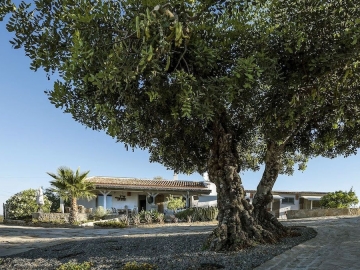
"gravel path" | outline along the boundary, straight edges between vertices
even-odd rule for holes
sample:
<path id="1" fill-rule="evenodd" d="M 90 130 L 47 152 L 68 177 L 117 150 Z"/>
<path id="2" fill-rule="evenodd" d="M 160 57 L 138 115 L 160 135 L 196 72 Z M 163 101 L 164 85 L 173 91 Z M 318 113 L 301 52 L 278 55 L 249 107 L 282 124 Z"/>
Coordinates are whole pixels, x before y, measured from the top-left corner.
<path id="1" fill-rule="evenodd" d="M 283 239 L 281 242 L 275 245 L 260 245 L 244 251 L 228 253 L 217 253 L 202 250 L 202 245 L 210 232 L 205 232 L 174 234 L 105 236 L 99 239 L 81 240 L 76 240 L 48 247 L 35 249 L 22 253 L 0 258 L 0 269 L 55 269 L 62 264 L 70 261 L 77 262 L 89 261 L 93 263 L 93 269 L 120 269 L 128 261 L 145 262 L 158 265 L 158 269 L 190 270 L 221 269 L 252 269 L 293 247 L 316 236 L 316 232 L 314 229 L 300 226 L 296 228 L 301 234 L 301 236 Z"/>

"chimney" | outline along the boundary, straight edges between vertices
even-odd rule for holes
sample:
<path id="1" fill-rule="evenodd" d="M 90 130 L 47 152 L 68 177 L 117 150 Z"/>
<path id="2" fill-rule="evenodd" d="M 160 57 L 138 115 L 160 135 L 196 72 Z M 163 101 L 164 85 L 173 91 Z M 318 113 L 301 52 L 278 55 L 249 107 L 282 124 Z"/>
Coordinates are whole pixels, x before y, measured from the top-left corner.
<path id="1" fill-rule="evenodd" d="M 179 180 L 178 179 L 178 174 L 174 172 L 173 179 L 175 181 Z"/>

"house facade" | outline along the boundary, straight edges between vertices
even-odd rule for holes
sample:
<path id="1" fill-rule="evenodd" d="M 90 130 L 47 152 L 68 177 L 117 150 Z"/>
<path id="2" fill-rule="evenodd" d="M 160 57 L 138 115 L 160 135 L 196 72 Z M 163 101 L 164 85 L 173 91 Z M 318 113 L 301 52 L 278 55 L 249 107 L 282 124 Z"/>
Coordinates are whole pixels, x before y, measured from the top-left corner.
<path id="1" fill-rule="evenodd" d="M 82 205 L 86 208 L 92 208 L 94 209 L 99 206 L 102 206 L 106 209 L 110 209 L 118 211 L 119 213 L 125 210 L 127 211 L 156 210 L 162 213 L 167 212 L 166 201 L 171 194 L 174 197 L 181 197 L 186 203 L 186 207 L 190 207 L 195 206 L 196 200 L 201 196 L 210 194 L 211 190 L 205 182 L 199 182 L 176 180 L 165 180 L 143 179 L 132 178 L 95 176 L 87 178 L 86 180 L 94 184 L 96 197 L 89 201 L 82 199 L 78 200 L 78 204 Z"/>
<path id="2" fill-rule="evenodd" d="M 273 201 L 267 205 L 267 210 L 271 212 L 275 217 L 282 219 L 286 219 L 286 212 L 290 210 L 311 209 L 315 209 L 320 208 L 320 198 L 328 193 L 328 192 L 299 191 L 273 191 Z M 215 184 L 205 181 L 206 185 L 211 189 L 211 193 L 208 195 L 199 196 L 199 199 L 194 201 L 194 205 L 200 207 L 213 206 L 217 206 L 217 195 L 216 188 Z M 246 198 L 250 200 L 251 204 L 257 190 L 246 190 Z"/>
<path id="3" fill-rule="evenodd" d="M 286 212 L 290 210 L 313 209 L 320 208 L 320 201 L 321 197 L 327 194 L 328 192 L 299 191 L 298 191 L 273 191 L 273 201 L 267 205 L 267 209 L 274 214 L 275 217 L 282 219 L 286 218 Z M 257 190 L 247 190 L 246 192 L 247 196 L 250 200 L 251 204 Z"/>
<path id="4" fill-rule="evenodd" d="M 96 197 L 88 202 L 86 199 L 79 199 L 77 204 L 82 205 L 86 208 L 95 208 L 102 205 L 105 209 L 111 209 L 120 213 L 126 211 L 156 210 L 161 213 L 167 213 L 166 200 L 170 196 L 183 198 L 186 203 L 186 207 L 200 207 L 217 206 L 217 194 L 215 184 L 209 181 L 205 177 L 204 181 L 192 182 L 194 181 L 170 180 L 140 179 L 134 178 L 93 176 L 85 180 L 94 184 Z M 320 198 L 328 193 L 326 192 L 298 191 L 273 191 L 273 201 L 267 205 L 267 209 L 271 212 L 278 218 L 286 218 L 286 212 L 290 210 L 311 209 L 320 208 Z M 246 197 L 251 204 L 257 190 L 246 190 Z"/>

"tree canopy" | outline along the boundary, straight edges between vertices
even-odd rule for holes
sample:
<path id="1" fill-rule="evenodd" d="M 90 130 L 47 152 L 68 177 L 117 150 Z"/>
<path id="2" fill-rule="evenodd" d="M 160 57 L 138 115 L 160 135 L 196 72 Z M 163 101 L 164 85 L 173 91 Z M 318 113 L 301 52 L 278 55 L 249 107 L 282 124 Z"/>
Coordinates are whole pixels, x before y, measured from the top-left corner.
<path id="1" fill-rule="evenodd" d="M 303 168 L 307 157 L 319 155 L 330 157 L 354 154 L 359 144 L 359 66 L 360 5 L 353 1 L 294 0 L 242 1 L 229 0 L 215 1 L 185 1 L 175 0 L 167 2 L 158 0 L 84 1 L 75 4 L 74 0 L 38 1 L 33 5 L 22 3 L 15 10 L 8 9 L 12 14 L 6 28 L 16 35 L 11 42 L 15 48 L 23 47 L 32 61 L 31 68 L 35 70 L 42 68 L 50 75 L 56 71 L 61 77 L 47 93 L 51 102 L 73 116 L 76 121 L 96 130 L 104 130 L 111 136 L 131 147 L 138 147 L 149 150 L 151 161 L 159 162 L 178 172 L 208 171 L 210 179 L 217 185 L 219 205 L 219 227 L 210 246 L 215 250 L 240 248 L 253 244 L 253 240 L 260 242 L 274 242 L 278 238 L 270 236 L 279 224 L 264 224 L 272 218 L 262 209 L 272 199 L 271 190 L 280 172 L 291 173 L 296 162 Z M 244 200 L 244 192 L 238 172 L 249 168 L 256 169 L 261 162 L 265 162 L 265 169 L 254 199 L 254 210 Z M 258 224 L 266 227 L 266 231 L 259 230 Z"/>

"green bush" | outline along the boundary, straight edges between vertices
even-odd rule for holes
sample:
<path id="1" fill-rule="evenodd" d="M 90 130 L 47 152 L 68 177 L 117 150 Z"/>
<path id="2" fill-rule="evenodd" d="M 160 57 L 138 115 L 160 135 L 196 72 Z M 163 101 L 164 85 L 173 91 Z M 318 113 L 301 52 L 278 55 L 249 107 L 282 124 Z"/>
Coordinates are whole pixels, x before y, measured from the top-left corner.
<path id="1" fill-rule="evenodd" d="M 186 220 L 188 216 L 192 216 L 193 212 L 194 212 L 194 208 L 190 208 L 186 209 L 182 211 L 175 214 L 176 217 L 181 220 Z"/>
<path id="2" fill-rule="evenodd" d="M 124 265 L 121 269 L 122 270 L 155 270 L 159 268 L 155 265 L 147 263 L 138 263 L 134 261 L 133 262 L 129 262 Z"/>
<path id="3" fill-rule="evenodd" d="M 167 196 L 167 209 L 172 210 L 181 209 L 179 208 L 184 208 L 186 203 L 181 197 L 177 198 L 174 198 L 171 194 L 168 198 Z"/>
<path id="4" fill-rule="evenodd" d="M 94 216 L 95 217 L 100 219 L 104 217 L 108 214 L 107 210 L 103 207 L 102 206 L 98 206 L 95 210 L 93 214 Z"/>
<path id="5" fill-rule="evenodd" d="M 322 197 L 320 201 L 320 205 L 325 208 L 348 208 L 357 204 L 358 204 L 359 201 L 355 193 L 351 188 L 349 192 L 345 191 L 337 191 L 329 193 Z"/>
<path id="6" fill-rule="evenodd" d="M 6 204 L 8 216 L 6 216 L 10 219 L 24 219 L 31 218 L 33 212 L 37 212 L 39 206 L 36 201 L 36 189 L 28 189 L 15 194 L 6 201 Z M 42 207 L 42 211 L 46 213 L 50 212 L 51 204 L 48 198 L 44 194 L 44 204 Z"/>
<path id="7" fill-rule="evenodd" d="M 134 216 L 133 219 L 134 225 L 136 225 L 137 217 L 139 217 L 141 221 L 151 224 L 152 222 L 156 222 L 163 223 L 164 221 L 164 214 L 160 213 L 157 211 L 145 211 L 143 210 L 138 213 L 138 216 Z"/>
<path id="8" fill-rule="evenodd" d="M 62 264 L 59 268 L 58 266 L 57 270 L 90 270 L 92 265 L 92 263 L 90 262 L 77 263 L 71 262 L 67 262 L 69 263 Z"/>
<path id="9" fill-rule="evenodd" d="M 181 220 L 190 220 L 194 222 L 203 221 L 212 221 L 216 220 L 218 213 L 218 208 L 216 207 L 200 208 L 194 207 L 196 208 L 189 208 L 175 214 L 176 217 Z"/>
<path id="10" fill-rule="evenodd" d="M 124 222 L 118 221 L 106 221 L 104 222 L 99 222 L 93 223 L 97 226 L 103 227 L 118 228 L 125 228 L 129 226 Z"/>

